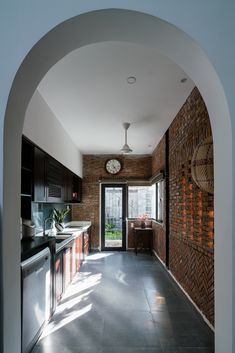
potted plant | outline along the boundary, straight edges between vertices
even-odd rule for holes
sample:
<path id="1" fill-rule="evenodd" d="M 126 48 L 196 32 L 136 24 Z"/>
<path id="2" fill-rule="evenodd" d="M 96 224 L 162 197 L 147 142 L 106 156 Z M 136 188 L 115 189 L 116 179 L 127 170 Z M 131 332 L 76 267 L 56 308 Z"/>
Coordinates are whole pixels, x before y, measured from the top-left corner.
<path id="1" fill-rule="evenodd" d="M 145 222 L 147 219 L 148 221 L 149 215 L 145 213 L 144 214 L 140 214 L 138 217 L 138 219 L 140 222 L 140 226 L 141 228 L 145 228 L 146 225 Z"/>
<path id="2" fill-rule="evenodd" d="M 59 210 L 55 208 L 54 207 L 52 216 L 55 222 L 55 226 L 58 231 L 63 231 L 64 227 L 64 220 L 67 214 L 69 213 L 70 209 L 65 209 Z"/>

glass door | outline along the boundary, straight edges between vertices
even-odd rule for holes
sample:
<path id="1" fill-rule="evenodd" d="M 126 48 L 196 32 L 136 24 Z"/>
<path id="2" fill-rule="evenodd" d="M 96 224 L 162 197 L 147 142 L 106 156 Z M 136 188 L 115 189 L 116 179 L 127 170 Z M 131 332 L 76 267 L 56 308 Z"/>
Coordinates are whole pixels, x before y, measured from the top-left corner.
<path id="1" fill-rule="evenodd" d="M 101 191 L 101 250 L 126 250 L 126 184 L 101 184 Z"/>

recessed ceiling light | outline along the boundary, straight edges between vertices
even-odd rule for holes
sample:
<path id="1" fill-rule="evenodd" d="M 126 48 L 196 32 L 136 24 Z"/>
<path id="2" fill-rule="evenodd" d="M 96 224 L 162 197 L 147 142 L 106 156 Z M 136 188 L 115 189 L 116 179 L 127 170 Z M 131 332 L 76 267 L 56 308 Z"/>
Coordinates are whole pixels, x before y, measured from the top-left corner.
<path id="1" fill-rule="evenodd" d="M 183 78 L 179 81 L 182 83 L 185 83 L 187 80 L 187 78 Z"/>
<path id="2" fill-rule="evenodd" d="M 131 76 L 127 77 L 127 80 L 128 84 L 134 84 L 136 81 L 136 77 L 134 76 Z"/>

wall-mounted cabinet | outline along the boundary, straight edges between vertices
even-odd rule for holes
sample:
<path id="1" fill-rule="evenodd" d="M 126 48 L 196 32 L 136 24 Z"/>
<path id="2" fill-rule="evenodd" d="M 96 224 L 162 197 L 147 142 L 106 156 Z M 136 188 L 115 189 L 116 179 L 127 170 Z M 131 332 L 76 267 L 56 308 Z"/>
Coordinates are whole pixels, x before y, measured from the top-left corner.
<path id="1" fill-rule="evenodd" d="M 82 179 L 65 167 L 52 157 L 24 137 L 22 140 L 22 157 L 21 180 L 21 217 L 29 219 L 31 218 L 31 202 L 33 201 L 37 202 L 60 203 L 67 202 L 65 203 L 81 202 L 82 190 Z"/>
<path id="2" fill-rule="evenodd" d="M 77 203 L 81 202 L 82 200 L 82 179 L 77 176 L 73 174 L 72 183 L 72 202 Z"/>
<path id="3" fill-rule="evenodd" d="M 64 200 L 70 203 L 78 203 L 82 201 L 82 180 L 81 178 L 77 176 L 69 170 L 67 169 L 65 177 L 65 189 Z"/>
<path id="4" fill-rule="evenodd" d="M 71 203 L 72 201 L 72 188 L 73 174 L 70 170 L 66 169 L 65 177 L 65 181 L 64 198 L 65 202 L 67 202 Z"/>
<path id="5" fill-rule="evenodd" d="M 31 219 L 31 202 L 33 199 L 33 193 L 34 171 L 34 162 L 33 164 L 34 156 L 34 147 L 31 143 L 26 140 L 22 140 L 22 151 L 21 156 L 22 160 L 21 169 L 21 217 L 25 219 Z"/>
<path id="6" fill-rule="evenodd" d="M 62 166 L 62 165 L 53 158 L 49 156 L 47 156 L 46 161 L 46 190 L 47 202 L 60 203 L 65 201 L 64 197 L 65 191 L 65 182 L 66 168 Z"/>
<path id="7" fill-rule="evenodd" d="M 47 199 L 46 194 L 46 154 L 40 149 L 36 147 L 34 149 L 34 201 L 37 202 L 46 202 Z"/>

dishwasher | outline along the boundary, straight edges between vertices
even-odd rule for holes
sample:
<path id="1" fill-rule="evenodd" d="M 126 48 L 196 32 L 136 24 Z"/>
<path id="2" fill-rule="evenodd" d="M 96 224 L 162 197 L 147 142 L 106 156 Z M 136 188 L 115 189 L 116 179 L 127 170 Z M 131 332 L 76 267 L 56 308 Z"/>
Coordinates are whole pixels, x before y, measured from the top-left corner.
<path id="1" fill-rule="evenodd" d="M 39 336 L 44 325 L 48 320 L 50 316 L 51 300 L 51 275 L 50 271 L 51 257 L 49 248 L 48 247 L 21 263 L 22 293 L 22 353 L 29 353 Z"/>

